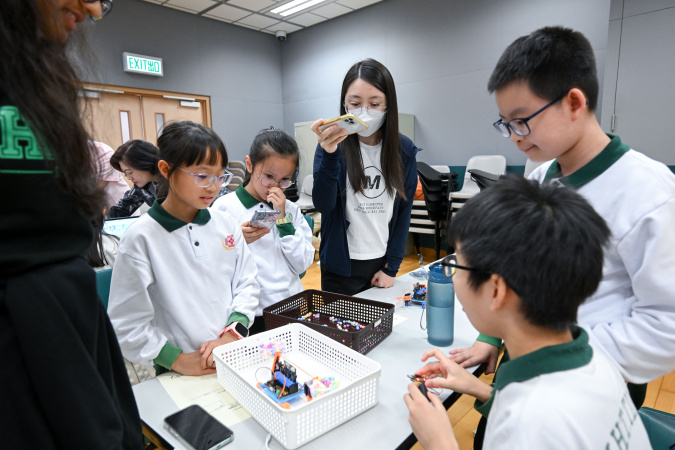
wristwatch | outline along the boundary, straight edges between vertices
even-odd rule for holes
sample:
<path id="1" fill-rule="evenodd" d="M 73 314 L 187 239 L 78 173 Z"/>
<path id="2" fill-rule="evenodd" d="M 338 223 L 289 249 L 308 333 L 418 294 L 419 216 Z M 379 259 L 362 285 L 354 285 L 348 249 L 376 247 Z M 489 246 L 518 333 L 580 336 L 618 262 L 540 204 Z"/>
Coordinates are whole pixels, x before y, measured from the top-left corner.
<path id="1" fill-rule="evenodd" d="M 292 223 L 293 218 L 291 214 L 292 213 L 287 212 L 284 218 L 278 219 L 276 222 L 277 225 L 281 225 L 289 223 Z"/>
<path id="2" fill-rule="evenodd" d="M 233 333 L 238 339 L 242 339 L 248 336 L 249 332 L 248 328 L 239 322 L 233 322 L 225 328 L 221 333 L 219 337 L 221 337 L 228 331 Z"/>

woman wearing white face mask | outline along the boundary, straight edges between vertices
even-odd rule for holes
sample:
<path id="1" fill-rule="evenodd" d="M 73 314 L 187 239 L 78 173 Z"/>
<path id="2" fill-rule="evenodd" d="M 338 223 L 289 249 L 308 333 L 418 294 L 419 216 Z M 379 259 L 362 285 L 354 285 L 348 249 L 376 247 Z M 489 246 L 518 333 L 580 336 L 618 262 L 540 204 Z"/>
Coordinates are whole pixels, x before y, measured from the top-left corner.
<path id="1" fill-rule="evenodd" d="M 385 66 L 371 58 L 354 64 L 347 73 L 343 82 L 341 94 L 340 114 L 353 113 L 369 125 L 368 130 L 345 137 L 345 130 L 334 125 L 322 131 L 317 128 L 325 121 L 319 118 L 310 128 L 319 136 L 314 161 L 313 203 L 322 214 L 322 238 L 320 250 L 322 290 L 352 295 L 374 286 L 385 288 L 392 286 L 403 256 L 409 227 L 412 202 L 417 183 L 415 154 L 419 151 L 410 139 L 398 133 L 398 109 L 393 78 Z"/>

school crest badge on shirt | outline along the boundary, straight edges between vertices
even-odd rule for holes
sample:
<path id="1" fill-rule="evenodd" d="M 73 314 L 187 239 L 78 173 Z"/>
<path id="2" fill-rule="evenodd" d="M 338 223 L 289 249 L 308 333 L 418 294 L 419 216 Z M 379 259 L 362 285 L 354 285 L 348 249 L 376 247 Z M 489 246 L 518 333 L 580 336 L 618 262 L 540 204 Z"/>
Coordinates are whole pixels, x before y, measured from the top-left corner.
<path id="1" fill-rule="evenodd" d="M 221 240 L 222 246 L 227 250 L 231 250 L 235 249 L 235 243 L 234 236 L 229 234 L 226 238 Z"/>

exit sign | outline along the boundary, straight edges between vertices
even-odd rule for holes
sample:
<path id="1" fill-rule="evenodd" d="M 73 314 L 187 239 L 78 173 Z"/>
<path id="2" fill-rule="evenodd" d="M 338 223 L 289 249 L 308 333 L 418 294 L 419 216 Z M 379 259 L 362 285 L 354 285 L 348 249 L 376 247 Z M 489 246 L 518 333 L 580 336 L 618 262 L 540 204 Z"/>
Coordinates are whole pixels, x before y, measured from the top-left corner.
<path id="1" fill-rule="evenodd" d="M 163 68 L 162 59 L 158 58 L 140 55 L 125 52 L 123 53 L 124 67 L 124 71 L 129 72 L 162 77 L 163 75 Z"/>

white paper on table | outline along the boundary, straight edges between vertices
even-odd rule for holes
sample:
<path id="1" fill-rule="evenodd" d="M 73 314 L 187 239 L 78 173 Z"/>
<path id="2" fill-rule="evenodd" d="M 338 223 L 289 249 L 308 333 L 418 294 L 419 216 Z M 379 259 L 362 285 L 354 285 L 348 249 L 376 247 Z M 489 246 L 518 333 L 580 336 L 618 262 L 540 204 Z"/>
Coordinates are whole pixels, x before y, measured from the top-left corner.
<path id="1" fill-rule="evenodd" d="M 408 319 L 407 318 L 407 317 L 394 313 L 393 318 L 393 323 L 392 327 L 394 327 L 403 322 Z"/>
<path id="2" fill-rule="evenodd" d="M 194 404 L 199 405 L 226 426 L 230 427 L 251 417 L 224 389 L 218 381 L 217 374 L 198 376 L 184 376 L 174 372 L 168 372 L 156 377 L 178 407 L 182 409 Z"/>

